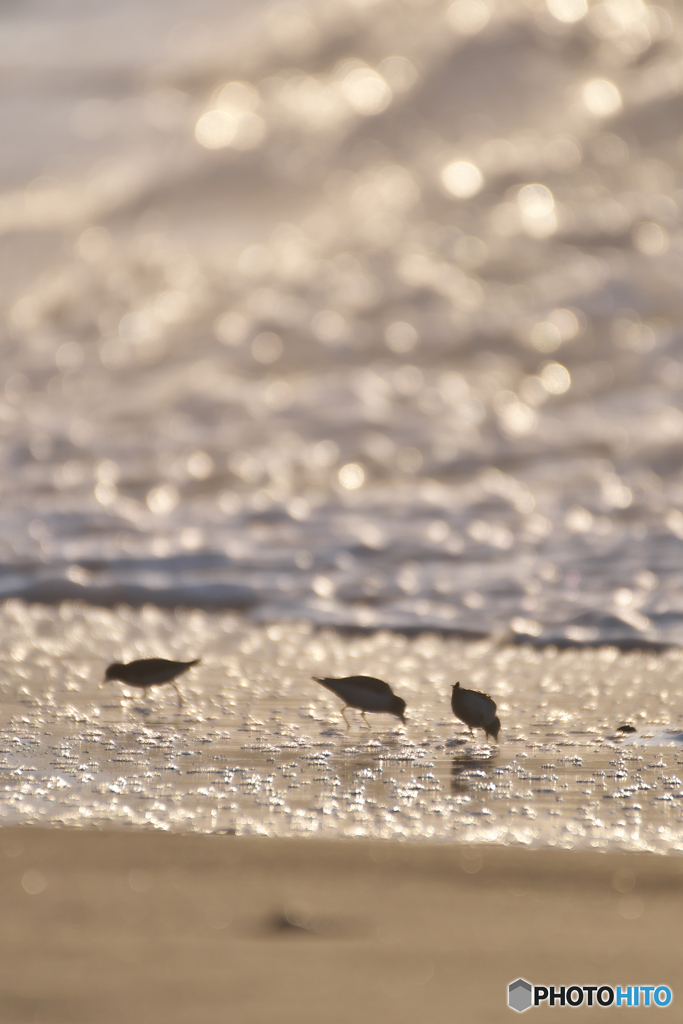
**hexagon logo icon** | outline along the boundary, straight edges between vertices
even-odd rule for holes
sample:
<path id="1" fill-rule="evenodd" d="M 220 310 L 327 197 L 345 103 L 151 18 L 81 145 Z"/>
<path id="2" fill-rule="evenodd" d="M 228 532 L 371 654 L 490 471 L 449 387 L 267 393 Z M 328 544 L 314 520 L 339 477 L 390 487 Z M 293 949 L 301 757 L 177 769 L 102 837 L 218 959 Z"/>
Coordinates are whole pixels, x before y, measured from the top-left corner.
<path id="1" fill-rule="evenodd" d="M 524 979 L 520 978 L 508 985 L 508 1006 L 518 1012 L 522 1012 L 532 1007 L 532 985 Z"/>

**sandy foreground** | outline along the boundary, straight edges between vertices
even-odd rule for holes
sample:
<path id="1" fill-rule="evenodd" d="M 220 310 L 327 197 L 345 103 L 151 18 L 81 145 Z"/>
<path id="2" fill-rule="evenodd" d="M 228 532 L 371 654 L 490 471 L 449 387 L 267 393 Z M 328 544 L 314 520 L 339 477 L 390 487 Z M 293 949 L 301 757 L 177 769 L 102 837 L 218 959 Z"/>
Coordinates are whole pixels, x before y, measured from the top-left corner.
<path id="1" fill-rule="evenodd" d="M 517 1018 L 506 1005 L 507 983 L 521 976 L 536 984 L 667 984 L 675 990 L 670 1008 L 629 1009 L 627 1019 L 680 1020 L 683 991 L 677 992 L 683 934 L 683 858 L 652 855 L 436 845 L 364 840 L 288 839 L 22 827 L 0 830 L 0 1018 L 3 1024 L 72 1024 L 260 1022 L 433 1021 L 492 1022 Z M 627 1010 L 584 1008 L 563 1011 L 573 1020 L 590 1014 L 609 1021 Z M 531 1020 L 547 1019 L 556 1012 L 547 1007 L 529 1010 Z"/>

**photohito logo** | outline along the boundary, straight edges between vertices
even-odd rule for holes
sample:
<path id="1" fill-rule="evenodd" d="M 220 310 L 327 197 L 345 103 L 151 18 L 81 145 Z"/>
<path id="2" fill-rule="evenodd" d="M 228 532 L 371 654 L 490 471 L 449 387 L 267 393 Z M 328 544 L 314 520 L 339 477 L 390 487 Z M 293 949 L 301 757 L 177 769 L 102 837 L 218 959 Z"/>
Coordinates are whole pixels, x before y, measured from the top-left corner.
<path id="1" fill-rule="evenodd" d="M 669 1005 L 673 998 L 672 988 L 665 985 L 631 985 L 627 986 L 591 985 L 577 985 L 561 986 L 533 985 L 524 979 L 520 978 L 508 985 L 508 1006 L 520 1013 L 543 1004 L 565 1007 L 590 1006 L 664 1007 Z"/>

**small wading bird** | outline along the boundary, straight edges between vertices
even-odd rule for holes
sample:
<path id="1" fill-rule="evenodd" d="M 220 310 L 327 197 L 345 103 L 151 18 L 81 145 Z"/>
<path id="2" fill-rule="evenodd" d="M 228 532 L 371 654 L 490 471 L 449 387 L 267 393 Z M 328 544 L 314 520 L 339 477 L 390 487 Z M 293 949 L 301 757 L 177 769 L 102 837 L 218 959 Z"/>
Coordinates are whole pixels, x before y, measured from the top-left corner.
<path id="1" fill-rule="evenodd" d="M 451 705 L 454 715 L 469 727 L 471 734 L 474 735 L 473 728 L 483 728 L 487 741 L 490 734 L 497 743 L 501 725 L 496 713 L 496 703 L 488 694 L 478 691 L 462 688 L 459 682 L 452 687 Z"/>
<path id="2" fill-rule="evenodd" d="M 133 661 L 127 664 L 113 663 L 106 669 L 104 683 L 111 681 L 118 681 L 130 686 L 146 690 L 151 687 L 170 683 L 176 691 L 178 699 L 178 707 L 182 706 L 182 697 L 174 681 L 177 677 L 195 665 L 199 663 L 201 659 L 197 659 L 186 662 L 180 662 L 159 658 L 151 658 Z"/>
<path id="3" fill-rule="evenodd" d="M 385 712 L 395 715 L 406 725 L 404 714 L 406 707 L 405 701 L 394 694 L 389 684 L 379 679 L 365 676 L 353 676 L 338 679 L 311 677 L 316 681 L 334 693 L 344 701 L 342 713 L 348 729 L 351 725 L 345 715 L 346 708 L 351 707 L 360 710 L 367 725 L 366 712 Z"/>

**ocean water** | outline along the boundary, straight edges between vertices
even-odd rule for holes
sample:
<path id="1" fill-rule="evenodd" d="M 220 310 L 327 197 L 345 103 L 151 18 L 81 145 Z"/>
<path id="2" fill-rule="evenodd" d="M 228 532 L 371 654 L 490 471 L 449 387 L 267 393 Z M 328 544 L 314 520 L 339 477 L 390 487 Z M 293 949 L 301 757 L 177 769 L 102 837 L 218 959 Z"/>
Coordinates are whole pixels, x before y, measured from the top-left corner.
<path id="1" fill-rule="evenodd" d="M 323 815 L 323 826 L 482 838 L 485 817 L 465 825 L 457 801 L 482 800 L 511 827 L 506 794 L 531 792 L 545 824 L 521 827 L 523 840 L 562 841 L 564 807 L 592 807 L 600 821 L 576 836 L 662 848 L 679 843 L 675 774 L 677 647 L 683 635 L 683 246 L 679 210 L 683 197 L 683 29 L 674 4 L 633 0 L 324 0 L 285 4 L 147 3 L 144 8 L 72 0 L 56 15 L 44 1 L 7 9 L 1 17 L 0 290 L 0 452 L 0 593 L 16 639 L 5 645 L 5 737 L 16 754 L 4 808 L 10 818 L 149 821 L 162 827 L 302 829 L 337 777 L 379 786 L 375 809 Z M 410 731 L 326 732 L 331 709 L 306 674 L 335 666 L 384 675 L 407 688 L 419 710 Z M 206 658 L 190 679 L 195 719 L 155 697 L 150 715 L 94 689 L 104 663 L 138 654 Z M 447 703 L 452 676 L 504 699 L 507 742 L 497 755 L 461 744 Z M 111 750 L 144 751 L 145 783 L 122 770 L 119 808 L 84 776 L 48 772 L 57 742 L 70 752 L 88 748 L 113 786 Z M 216 779 L 230 763 L 239 797 L 207 819 L 213 791 L 200 769 L 209 749 Z M 301 806 L 283 794 L 285 764 L 312 765 Z M 650 785 L 637 829 L 612 793 Z M 612 738 L 619 719 L 641 715 L 635 740 Z M 432 649 L 425 677 L 402 661 Z M 197 776 L 174 763 L 185 739 Z M 497 676 L 500 657 L 514 666 L 514 687 Z M 264 751 L 271 745 L 277 770 L 269 784 Z M 150 808 L 164 793 L 177 794 L 156 817 Z M 401 825 L 378 820 L 395 805 Z M 306 685 L 291 666 L 301 657 Z"/>
<path id="2" fill-rule="evenodd" d="M 0 58 L 9 86 L 0 109 L 5 143 L 0 161 L 0 292 L 6 314 L 2 345 L 2 595 L 46 602 L 71 597 L 106 606 L 119 601 L 241 609 L 258 622 L 291 617 L 332 625 L 487 633 L 505 628 L 542 642 L 678 642 L 681 636 L 682 271 L 681 29 L 672 7 L 617 0 L 585 8 L 584 1 L 326 2 L 270 6 L 147 5 L 144 18 L 131 7 L 75 3 L 56 22 L 45 3 L 5 12 Z"/>

